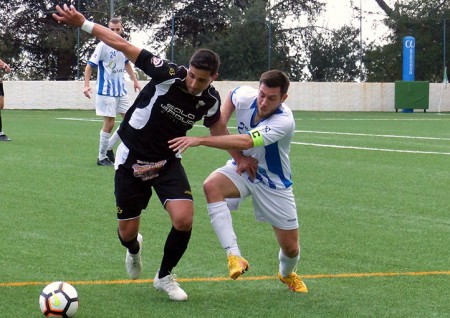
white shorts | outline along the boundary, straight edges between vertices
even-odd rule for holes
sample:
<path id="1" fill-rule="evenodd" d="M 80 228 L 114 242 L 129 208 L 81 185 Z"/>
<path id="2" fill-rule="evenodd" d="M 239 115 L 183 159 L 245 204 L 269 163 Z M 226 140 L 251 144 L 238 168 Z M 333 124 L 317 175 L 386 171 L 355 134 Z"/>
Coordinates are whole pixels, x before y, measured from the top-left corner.
<path id="1" fill-rule="evenodd" d="M 97 95 L 96 98 L 96 115 L 105 117 L 113 117 L 115 118 L 117 114 L 123 114 L 127 111 L 130 106 L 130 100 L 128 94 L 121 97 L 113 97 L 109 96 Z"/>
<path id="2" fill-rule="evenodd" d="M 246 173 L 239 175 L 236 171 L 236 166 L 229 161 L 226 165 L 216 170 L 229 178 L 239 190 L 240 194 L 240 199 L 226 199 L 227 204 L 231 210 L 236 210 L 239 206 L 240 201 L 251 196 L 256 220 L 261 222 L 265 222 L 269 223 L 277 228 L 284 230 L 290 230 L 299 228 L 295 198 L 293 194 L 292 187 L 285 189 L 272 189 L 268 187 L 261 182 L 254 182 L 250 181 Z"/>

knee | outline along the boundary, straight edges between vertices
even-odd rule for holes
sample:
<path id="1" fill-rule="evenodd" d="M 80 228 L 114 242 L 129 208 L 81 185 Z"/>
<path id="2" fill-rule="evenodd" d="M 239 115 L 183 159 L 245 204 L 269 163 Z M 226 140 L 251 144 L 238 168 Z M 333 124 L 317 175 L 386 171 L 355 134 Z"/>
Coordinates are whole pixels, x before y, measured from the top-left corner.
<path id="1" fill-rule="evenodd" d="M 190 231 L 192 228 L 193 222 L 193 218 L 182 218 L 184 219 L 174 220 L 172 225 L 176 230 L 186 232 L 186 231 Z"/>
<path id="2" fill-rule="evenodd" d="M 203 184 L 203 188 L 207 202 L 214 202 L 223 200 L 223 197 L 218 187 L 217 186 L 217 182 L 214 182 L 214 179 L 207 179 Z"/>
<path id="3" fill-rule="evenodd" d="M 122 245 L 126 246 L 126 243 L 131 241 L 132 240 L 137 237 L 137 234 L 130 231 L 124 230 L 119 228 L 118 231 L 118 237 Z"/>
<path id="4" fill-rule="evenodd" d="M 121 242 L 128 242 L 132 240 L 137 237 L 139 230 L 139 225 L 138 221 L 133 221 L 135 222 L 119 222 L 118 231 L 118 235 Z"/>
<path id="5" fill-rule="evenodd" d="M 176 215 L 178 216 L 172 217 L 172 224 L 175 229 L 179 231 L 189 231 L 192 229 L 193 221 L 193 211 L 187 211 L 184 213 Z"/>
<path id="6" fill-rule="evenodd" d="M 212 191 L 213 191 L 214 187 L 214 183 L 209 179 L 208 179 L 203 182 L 203 188 L 204 192 L 206 195 Z"/>
<path id="7" fill-rule="evenodd" d="M 287 246 L 282 249 L 284 255 L 290 258 L 293 258 L 298 256 L 300 252 L 299 246 L 297 245 L 293 245 L 291 246 Z"/>

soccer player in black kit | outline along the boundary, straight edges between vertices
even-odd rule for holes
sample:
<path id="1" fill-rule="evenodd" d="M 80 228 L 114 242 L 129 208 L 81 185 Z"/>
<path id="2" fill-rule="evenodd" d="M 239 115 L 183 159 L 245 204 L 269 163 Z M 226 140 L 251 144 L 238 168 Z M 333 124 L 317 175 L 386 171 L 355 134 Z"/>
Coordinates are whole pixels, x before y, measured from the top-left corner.
<path id="1" fill-rule="evenodd" d="M 119 130 L 122 143 L 117 150 L 115 165 L 115 192 L 116 196 L 119 238 L 123 246 L 127 248 L 126 259 L 126 266 L 129 277 L 136 280 L 141 272 L 142 236 L 139 232 L 141 211 L 147 207 L 153 188 L 171 219 L 172 227 L 166 239 L 162 261 L 154 279 L 154 286 L 157 290 L 166 291 L 172 300 L 181 301 L 187 300 L 187 295 L 175 280 L 172 270 L 177 264 L 186 250 L 189 242 L 192 228 L 194 207 L 190 186 L 181 162 L 181 154 L 172 152 L 167 141 L 180 136 L 185 136 L 187 131 L 192 128 L 195 122 L 202 120 L 212 135 L 222 135 L 226 133 L 226 124 L 220 120 L 220 98 L 218 92 L 210 85 L 218 77 L 219 57 L 215 52 L 205 49 L 198 50 L 191 57 L 188 68 L 164 61 L 146 50 L 136 47 L 107 28 L 89 21 L 72 6 L 56 6 L 58 13 L 52 15 L 58 22 L 81 28 L 117 50 L 123 52 L 130 61 L 152 78 L 140 93 L 132 106 L 127 112 Z"/>

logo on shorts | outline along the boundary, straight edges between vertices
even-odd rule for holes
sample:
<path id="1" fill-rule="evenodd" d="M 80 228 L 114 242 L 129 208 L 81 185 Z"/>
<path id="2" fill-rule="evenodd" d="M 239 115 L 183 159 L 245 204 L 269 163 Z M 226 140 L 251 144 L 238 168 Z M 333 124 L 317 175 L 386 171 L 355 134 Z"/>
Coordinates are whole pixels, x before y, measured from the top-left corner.
<path id="1" fill-rule="evenodd" d="M 184 192 L 185 194 L 192 195 L 192 192 L 189 190 L 185 190 Z"/>
<path id="2" fill-rule="evenodd" d="M 140 178 L 144 181 L 146 181 L 155 178 L 159 176 L 159 172 L 164 166 L 167 162 L 167 160 L 162 160 L 158 162 L 147 162 L 139 160 L 137 160 L 137 163 L 132 165 L 133 171 L 133 175 Z"/>
<path id="3" fill-rule="evenodd" d="M 174 68 L 170 67 L 169 70 L 169 75 L 174 76 L 175 75 L 175 71 Z"/>
<path id="4" fill-rule="evenodd" d="M 288 219 L 287 222 L 292 222 L 290 223 L 295 222 L 297 221 L 297 218 L 293 218 L 295 219 Z"/>
<path id="5" fill-rule="evenodd" d="M 123 213 L 123 209 L 122 209 L 119 207 L 117 207 L 117 214 L 119 214 Z"/>
<path id="6" fill-rule="evenodd" d="M 153 57 L 151 60 L 155 67 L 161 67 L 163 64 L 163 60 L 161 60 L 161 59 L 157 57 Z"/>

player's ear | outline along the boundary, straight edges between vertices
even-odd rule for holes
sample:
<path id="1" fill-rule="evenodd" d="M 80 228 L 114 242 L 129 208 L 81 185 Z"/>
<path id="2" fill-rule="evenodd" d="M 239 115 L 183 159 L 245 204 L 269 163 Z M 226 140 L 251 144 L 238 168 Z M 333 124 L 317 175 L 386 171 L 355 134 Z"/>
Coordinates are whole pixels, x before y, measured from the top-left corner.
<path id="1" fill-rule="evenodd" d="M 219 75 L 219 73 L 217 73 L 211 76 L 211 82 L 215 81 L 218 77 Z"/>
<path id="2" fill-rule="evenodd" d="M 287 99 L 288 95 L 289 94 L 283 94 L 281 97 L 281 101 L 282 103 Z"/>

